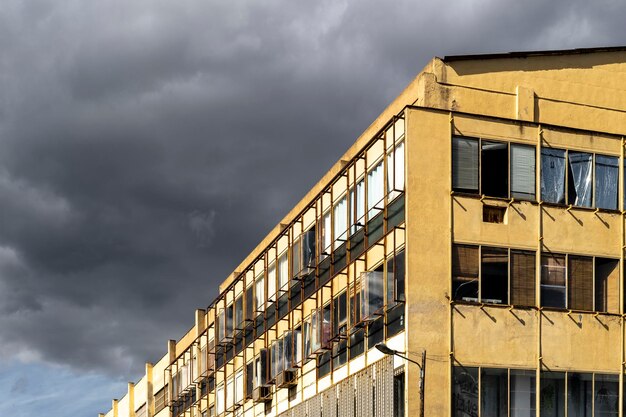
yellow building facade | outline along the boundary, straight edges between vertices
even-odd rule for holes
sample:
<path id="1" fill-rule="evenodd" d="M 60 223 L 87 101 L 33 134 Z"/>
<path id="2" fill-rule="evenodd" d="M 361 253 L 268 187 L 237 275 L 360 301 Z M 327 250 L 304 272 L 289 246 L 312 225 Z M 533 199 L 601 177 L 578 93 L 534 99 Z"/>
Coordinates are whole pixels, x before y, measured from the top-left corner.
<path id="1" fill-rule="evenodd" d="M 625 246 L 624 137 L 626 127 L 626 48 L 591 49 L 434 58 L 359 138 L 341 159 L 220 286 L 220 295 L 207 308 L 196 310 L 194 327 L 178 341 L 169 341 L 166 354 L 157 364 L 147 364 L 145 375 L 111 406 L 105 417 L 226 416 L 453 416 L 457 417 L 622 416 L 625 353 L 623 255 Z"/>

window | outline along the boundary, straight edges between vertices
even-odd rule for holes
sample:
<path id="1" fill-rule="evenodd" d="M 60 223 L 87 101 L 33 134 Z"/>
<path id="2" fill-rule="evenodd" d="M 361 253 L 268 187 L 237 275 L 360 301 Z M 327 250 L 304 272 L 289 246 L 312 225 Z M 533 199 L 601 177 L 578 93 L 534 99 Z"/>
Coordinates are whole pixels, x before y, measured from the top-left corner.
<path id="1" fill-rule="evenodd" d="M 469 138 L 458 137 L 454 137 L 452 143 L 452 186 L 454 191 L 473 193 L 479 193 L 478 169 L 479 165 L 478 140 Z"/>
<path id="2" fill-rule="evenodd" d="M 399 193 L 404 190 L 404 141 L 396 145 L 395 150 L 390 151 L 387 156 L 387 167 L 388 171 L 387 190 L 389 197 L 389 201 L 393 200 Z"/>
<path id="3" fill-rule="evenodd" d="M 158 413 L 166 407 L 167 401 L 168 385 L 166 384 L 162 389 L 158 391 L 154 394 L 155 414 Z"/>
<path id="4" fill-rule="evenodd" d="M 507 369 L 497 369 L 483 368 L 481 371 L 480 386 L 481 408 L 481 415 L 493 417 L 507 417 L 508 411 L 508 373 Z"/>
<path id="5" fill-rule="evenodd" d="M 349 222 L 351 226 L 351 234 L 353 234 L 363 227 L 364 223 L 365 209 L 365 187 L 364 180 L 362 179 L 356 183 L 356 186 L 350 189 L 350 211 L 349 209 L 350 217 Z"/>
<path id="6" fill-rule="evenodd" d="M 276 289 L 276 264 L 273 259 L 268 265 L 267 276 L 267 297 L 268 301 L 275 301 Z"/>
<path id="7" fill-rule="evenodd" d="M 460 192 L 485 195 L 490 197 L 523 199 L 534 200 L 536 191 L 535 177 L 536 173 L 536 151 L 534 146 L 462 137 L 452 137 L 452 190 Z"/>
<path id="8" fill-rule="evenodd" d="M 533 200 L 535 199 L 535 192 L 536 188 L 535 183 L 536 170 L 535 161 L 535 147 L 516 144 L 510 144 L 511 172 L 511 197 L 515 198 Z"/>
<path id="9" fill-rule="evenodd" d="M 231 375 L 231 377 L 227 379 L 226 386 L 226 392 L 225 396 L 226 400 L 226 409 L 230 411 L 233 407 L 234 403 L 234 379 Z M 219 387 L 218 389 L 218 395 L 219 393 Z"/>
<path id="10" fill-rule="evenodd" d="M 254 290 L 254 285 L 250 284 L 246 290 L 245 295 L 245 319 L 248 321 L 252 321 L 254 318 L 255 305 Z"/>
<path id="11" fill-rule="evenodd" d="M 478 368 L 453 367 L 452 396 L 452 417 L 469 417 L 478 415 L 478 397 L 479 389 Z"/>
<path id="12" fill-rule="evenodd" d="M 619 260 L 575 255 L 551 254 L 542 254 L 541 300 L 542 306 L 580 310 L 619 313 Z"/>
<path id="13" fill-rule="evenodd" d="M 540 405 L 540 416 L 556 417 L 565 416 L 565 373 L 557 372 L 542 372 L 541 376 Z"/>
<path id="14" fill-rule="evenodd" d="M 235 329 L 240 330 L 244 329 L 243 328 L 244 320 L 244 312 L 243 310 L 244 306 L 243 293 L 236 298 L 234 306 L 235 308 L 235 322 L 234 320 L 235 325 Z"/>
<path id="15" fill-rule="evenodd" d="M 483 247 L 481 253 L 481 302 L 497 304 L 508 304 L 508 249 Z"/>
<path id="16" fill-rule="evenodd" d="M 241 370 L 237 372 L 235 376 L 234 399 L 235 404 L 239 404 L 243 402 L 244 396 L 244 385 L 245 387 L 244 378 L 244 373 L 242 368 Z"/>
<path id="17" fill-rule="evenodd" d="M 508 197 L 508 155 L 507 157 L 508 148 L 507 143 L 486 141 L 481 141 L 481 193 L 488 196 L 505 198 Z"/>
<path id="18" fill-rule="evenodd" d="M 596 207 L 604 209 L 617 210 L 618 208 L 617 202 L 619 174 L 618 171 L 618 159 L 619 158 L 601 155 L 596 155 L 595 163 L 595 197 Z"/>
<path id="19" fill-rule="evenodd" d="M 452 300 L 500 304 L 527 305 L 535 305 L 535 264 L 535 252 L 503 248 L 455 244 L 452 249 Z M 479 258 L 480 260 L 480 278 L 479 275 Z"/>
<path id="20" fill-rule="evenodd" d="M 367 184 L 367 207 L 368 217 L 371 218 L 377 214 L 373 209 L 383 209 L 382 205 L 384 196 L 384 172 L 383 161 L 381 161 L 368 171 Z"/>
<path id="21" fill-rule="evenodd" d="M 346 238 L 347 230 L 347 220 L 348 212 L 347 201 L 347 197 L 343 195 L 335 204 L 333 208 L 334 226 L 334 237 L 335 241 L 334 246 L 335 249 L 345 242 Z"/>
<path id="22" fill-rule="evenodd" d="M 360 279 L 362 291 L 361 291 L 360 316 L 361 320 L 369 320 L 375 318 L 374 316 L 380 313 L 384 306 L 384 284 L 382 264 L 380 268 L 374 271 L 368 271 L 361 274 Z"/>
<path id="23" fill-rule="evenodd" d="M 289 281 L 289 274 L 288 253 L 286 250 L 278 259 L 278 281 L 279 285 L 278 286 L 279 290 L 286 291 L 286 287 Z"/>
<path id="24" fill-rule="evenodd" d="M 254 382 L 254 361 L 255 360 L 251 361 L 246 364 L 245 373 L 245 398 L 252 398 L 252 394 Z"/>
<path id="25" fill-rule="evenodd" d="M 296 278 L 300 277 L 300 273 L 302 269 L 301 267 L 302 253 L 302 249 L 301 245 L 302 241 L 300 237 L 294 240 L 291 249 L 291 264 L 292 278 Z"/>
<path id="26" fill-rule="evenodd" d="M 224 388 L 224 384 L 220 384 L 217 388 L 216 399 L 216 411 L 218 415 L 224 413 L 225 409 L 225 401 Z"/>
<path id="27" fill-rule="evenodd" d="M 543 254 L 541 261 L 542 270 L 541 273 L 541 305 L 549 307 L 566 308 L 566 293 L 565 289 L 566 277 L 565 256 L 553 254 Z"/>
<path id="28" fill-rule="evenodd" d="M 322 235 L 320 261 L 326 258 L 330 255 L 331 249 L 332 238 L 331 233 L 332 233 L 331 226 L 331 214 L 330 210 L 323 215 L 321 225 Z"/>
<path id="29" fill-rule="evenodd" d="M 255 283 L 255 308 L 257 312 L 263 312 L 265 305 L 265 297 L 264 292 L 265 294 L 264 278 L 262 273 L 257 276 Z"/>
<path id="30" fill-rule="evenodd" d="M 394 376 L 393 385 L 393 417 L 405 417 L 405 376 L 404 372 L 399 374 Z"/>
<path id="31" fill-rule="evenodd" d="M 542 148 L 541 183 L 542 201 L 559 204 L 568 204 L 581 207 L 594 207 L 613 210 L 617 210 L 618 180 L 618 158 L 604 155 L 594 155 L 590 153 L 548 148 Z"/>
<path id="32" fill-rule="evenodd" d="M 510 370 L 510 417 L 534 417 L 536 412 L 535 408 L 536 404 L 536 379 L 534 371 L 516 370 Z"/>

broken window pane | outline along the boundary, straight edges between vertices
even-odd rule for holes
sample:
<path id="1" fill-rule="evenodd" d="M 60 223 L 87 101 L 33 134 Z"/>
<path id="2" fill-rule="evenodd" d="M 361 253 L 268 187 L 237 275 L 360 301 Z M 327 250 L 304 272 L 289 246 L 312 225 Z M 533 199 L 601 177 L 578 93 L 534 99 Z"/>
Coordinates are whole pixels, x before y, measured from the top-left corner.
<path id="1" fill-rule="evenodd" d="M 478 302 L 478 274 L 479 270 L 478 257 L 478 247 L 466 245 L 453 245 L 452 252 L 452 293 L 452 300 L 474 301 Z"/>
<path id="2" fill-rule="evenodd" d="M 478 395 L 479 389 L 478 368 L 454 367 L 453 370 L 452 395 L 452 413 L 453 417 L 474 417 L 478 416 Z"/>
<path id="3" fill-rule="evenodd" d="M 569 299 L 568 308 L 576 310 L 593 310 L 593 260 L 591 257 L 573 256 L 570 255 L 568 269 L 568 291 Z"/>
<path id="4" fill-rule="evenodd" d="M 536 405 L 536 392 L 535 371 L 514 370 L 510 370 L 510 417 L 534 417 L 536 413 L 535 407 Z"/>
<path id="5" fill-rule="evenodd" d="M 565 151 L 558 149 L 542 148 L 541 153 L 541 199 L 546 202 L 561 204 L 565 204 Z"/>
<path id="6" fill-rule="evenodd" d="M 478 140 L 474 139 L 459 137 L 454 137 L 452 141 L 452 187 L 454 191 L 473 193 L 478 193 L 478 163 L 479 159 L 478 154 Z"/>
<path id="7" fill-rule="evenodd" d="M 507 369 L 495 369 L 483 368 L 481 371 L 481 417 L 507 417 L 508 401 L 508 374 Z"/>
<path id="8" fill-rule="evenodd" d="M 481 193 L 488 196 L 508 198 L 508 147 L 507 143 L 483 141 L 481 145 Z"/>
<path id="9" fill-rule="evenodd" d="M 567 381 L 568 411 L 568 417 L 590 417 L 592 408 L 592 374 L 576 373 L 569 372 Z"/>
<path id="10" fill-rule="evenodd" d="M 615 313 L 619 313 L 619 261 L 615 259 L 595 258 L 595 311 Z"/>
<path id="11" fill-rule="evenodd" d="M 618 181 L 618 159 L 619 158 L 601 155 L 596 155 L 595 174 L 595 205 L 599 208 L 615 210 L 617 209 Z"/>
<path id="12" fill-rule="evenodd" d="M 511 250 L 511 267 L 510 288 L 511 286 L 510 303 L 513 305 L 534 306 L 536 304 L 535 299 L 535 253 L 529 251 Z"/>
<path id="13" fill-rule="evenodd" d="M 528 199 L 535 200 L 535 180 L 536 176 L 535 165 L 535 148 L 530 146 L 511 144 L 511 197 L 516 198 Z"/>
<path id="14" fill-rule="evenodd" d="M 579 152 L 570 151 L 568 154 L 569 165 L 568 176 L 568 203 L 574 205 L 584 207 L 591 207 L 592 203 L 592 154 Z"/>
<path id="15" fill-rule="evenodd" d="M 540 407 L 540 415 L 543 417 L 565 417 L 565 373 L 557 372 L 542 372 L 541 376 Z"/>
<path id="16" fill-rule="evenodd" d="M 508 249 L 483 247 L 481 257 L 481 272 L 482 276 L 481 289 L 481 302 L 499 304 L 508 303 Z"/>
<path id="17" fill-rule="evenodd" d="M 541 305 L 547 307 L 551 307 L 566 308 L 566 294 L 565 290 L 566 282 L 566 278 L 565 274 L 566 268 L 564 255 L 555 255 L 543 254 L 541 260 L 542 264 L 541 279 Z"/>

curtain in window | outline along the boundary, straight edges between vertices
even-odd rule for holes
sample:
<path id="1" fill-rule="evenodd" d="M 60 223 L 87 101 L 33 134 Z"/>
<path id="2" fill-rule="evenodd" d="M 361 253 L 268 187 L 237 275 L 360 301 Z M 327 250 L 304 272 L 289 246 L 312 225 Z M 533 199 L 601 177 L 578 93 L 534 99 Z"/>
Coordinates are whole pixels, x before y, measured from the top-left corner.
<path id="1" fill-rule="evenodd" d="M 452 249 L 452 260 L 453 300 L 478 301 L 478 286 L 479 260 L 478 247 L 466 245 L 454 245 Z"/>
<path id="2" fill-rule="evenodd" d="M 335 248 L 341 245 L 346 238 L 347 224 L 347 217 L 348 213 L 347 208 L 347 199 L 345 195 L 336 203 L 333 209 L 334 223 L 334 228 Z"/>
<path id="3" fill-rule="evenodd" d="M 617 208 L 618 182 L 618 157 L 613 157 L 600 155 L 596 155 L 595 176 L 595 189 L 596 207 L 600 208 L 616 210 Z"/>
<path id="4" fill-rule="evenodd" d="M 541 199 L 546 202 L 564 204 L 565 202 L 565 150 L 543 148 L 541 152 Z"/>
<path id="5" fill-rule="evenodd" d="M 452 143 L 452 162 L 453 166 L 452 173 L 452 184 L 453 190 L 478 193 L 478 140 L 474 139 L 458 137 L 454 137 Z"/>
<path id="6" fill-rule="evenodd" d="M 516 198 L 535 199 L 535 147 L 511 144 L 511 193 L 512 197 Z"/>
<path id="7" fill-rule="evenodd" d="M 381 208 L 383 207 L 379 204 L 382 200 L 384 196 L 384 180 L 383 163 L 381 160 L 375 167 L 370 170 L 368 174 L 367 199 L 367 203 L 368 213 L 372 208 L 377 207 Z"/>
<path id="8" fill-rule="evenodd" d="M 573 152 L 568 152 L 570 182 L 568 191 L 569 203 L 578 206 L 587 207 L 591 207 L 592 203 L 592 155 L 587 153 Z"/>
<path id="9" fill-rule="evenodd" d="M 568 308 L 576 310 L 593 310 L 593 260 L 591 257 L 569 256 L 568 280 L 569 280 L 568 290 L 569 296 L 569 303 Z"/>
<path id="10" fill-rule="evenodd" d="M 535 299 L 535 252 L 511 250 L 511 285 L 510 303 L 514 305 L 533 306 L 536 304 Z"/>

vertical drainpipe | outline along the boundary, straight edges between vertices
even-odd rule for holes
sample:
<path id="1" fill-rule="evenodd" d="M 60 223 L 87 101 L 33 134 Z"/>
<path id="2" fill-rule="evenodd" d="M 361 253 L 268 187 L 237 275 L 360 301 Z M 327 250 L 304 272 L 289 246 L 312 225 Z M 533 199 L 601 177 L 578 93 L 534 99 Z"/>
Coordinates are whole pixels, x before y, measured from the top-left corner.
<path id="1" fill-rule="evenodd" d="M 113 399 L 112 402 L 112 407 L 113 417 L 118 417 L 118 401 L 117 399 Z"/>
<path id="2" fill-rule="evenodd" d="M 541 255 L 543 247 L 543 210 L 540 192 L 541 176 L 541 152 L 543 140 L 543 132 L 541 124 L 538 124 L 538 141 L 536 161 L 536 192 L 539 196 L 538 213 L 538 248 L 536 260 L 536 298 L 535 302 L 538 307 L 536 311 L 537 316 L 536 347 L 537 356 L 535 405 L 537 414 L 540 408 L 540 381 L 542 362 L 542 347 L 541 343 L 542 327 L 542 313 L 540 301 L 541 283 Z"/>
<path id="3" fill-rule="evenodd" d="M 453 315 L 452 292 L 452 280 L 450 275 L 448 280 L 449 308 L 449 358 L 448 381 L 448 400 L 449 416 L 453 416 L 452 403 L 452 388 L 453 366 L 454 356 L 453 333 Z M 452 264 L 452 247 L 454 239 L 453 232 L 453 219 L 454 197 L 452 193 L 452 183 L 453 179 L 452 174 L 452 163 L 450 162 L 449 172 L 451 196 L 450 198 L 449 221 L 450 244 L 448 250 L 448 260 L 450 267 Z M 450 157 L 449 160 L 452 161 L 452 138 L 454 131 L 454 122 L 453 113 L 450 111 L 449 118 L 449 138 L 448 142 L 450 147 L 449 152 Z M 424 380 L 426 376 L 424 373 Z"/>
<path id="4" fill-rule="evenodd" d="M 624 393 L 624 337 L 626 337 L 624 333 L 624 315 L 626 311 L 624 311 L 624 283 L 622 279 L 618 280 L 622 283 L 621 287 L 620 296 L 618 297 L 619 303 L 619 309 L 622 313 L 620 324 L 621 344 L 620 355 L 619 392 Z M 626 244 L 626 240 L 624 224 L 624 210 L 626 210 L 624 206 L 624 182 L 620 188 L 619 186 L 620 182 L 618 178 L 617 182 L 618 186 L 617 194 L 619 199 L 617 206 L 622 208 L 622 214 L 620 224 L 622 232 L 621 244 L 619 262 L 620 271 L 622 271 L 622 276 L 624 276 L 624 247 Z M 621 138 L 622 146 L 620 150 L 620 162 L 618 170 L 619 174 L 619 178 L 624 178 L 624 137 Z M 624 402 L 623 400 L 618 403 L 619 416 L 624 416 Z"/>

